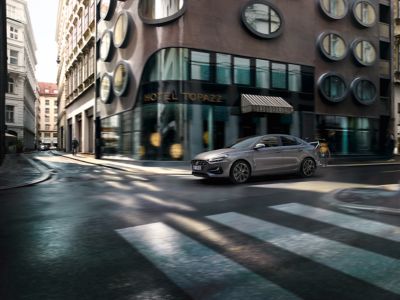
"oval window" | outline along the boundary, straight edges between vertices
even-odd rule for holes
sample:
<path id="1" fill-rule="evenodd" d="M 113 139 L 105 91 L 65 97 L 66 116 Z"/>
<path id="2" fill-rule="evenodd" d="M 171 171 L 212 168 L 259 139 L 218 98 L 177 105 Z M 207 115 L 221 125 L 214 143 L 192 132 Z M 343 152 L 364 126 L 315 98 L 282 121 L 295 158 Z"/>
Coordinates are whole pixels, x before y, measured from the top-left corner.
<path id="1" fill-rule="evenodd" d="M 363 26 L 367 27 L 371 27 L 375 24 L 377 16 L 376 17 L 376 12 L 374 7 L 369 1 L 365 0 L 359 0 L 354 2 L 353 9 L 353 13 L 356 20 Z"/>
<path id="2" fill-rule="evenodd" d="M 333 102 L 338 102 L 342 101 L 346 97 L 347 91 L 347 87 L 343 77 L 338 74 L 333 73 L 329 73 L 321 76 L 319 83 L 319 89 L 323 97 L 327 100 Z"/>
<path id="3" fill-rule="evenodd" d="M 320 6 L 322 10 L 325 14 L 331 18 L 336 19 L 340 19 L 344 17 L 347 13 L 348 9 L 348 5 L 346 0 L 320 0 Z"/>
<path id="4" fill-rule="evenodd" d="M 111 55 L 111 49 L 112 39 L 112 35 L 111 31 L 105 31 L 100 41 L 100 45 L 99 54 L 101 60 L 105 62 L 110 60 Z"/>
<path id="5" fill-rule="evenodd" d="M 272 38 L 277 36 L 282 33 L 283 27 L 283 21 L 281 16 L 277 9 L 271 4 L 265 1 L 252 1 L 246 5 L 242 12 L 242 20 L 247 29 L 257 36 L 264 38 Z"/>
<path id="6" fill-rule="evenodd" d="M 100 84 L 100 100 L 105 103 L 107 104 L 110 103 L 112 98 L 111 99 L 112 83 L 111 76 L 107 74 L 104 74 L 101 79 Z"/>
<path id="7" fill-rule="evenodd" d="M 118 17 L 116 22 L 114 26 L 113 35 L 113 39 L 115 47 L 120 48 L 120 47 L 124 47 L 126 46 L 129 34 L 130 24 L 130 19 L 129 15 L 126 11 L 121 13 Z"/>
<path id="8" fill-rule="evenodd" d="M 332 60 L 336 61 L 341 60 L 346 56 L 347 52 L 347 47 L 345 42 L 343 38 L 341 38 L 338 34 L 334 33 L 323 33 L 319 40 L 319 45 L 322 52 L 326 57 Z"/>
<path id="9" fill-rule="evenodd" d="M 143 22 L 149 24 L 159 24 L 169 22 L 176 19 L 182 15 L 185 10 L 185 0 L 141 0 L 138 7 L 139 15 Z"/>
<path id="10" fill-rule="evenodd" d="M 101 0 L 99 12 L 100 18 L 104 20 L 110 20 L 113 14 L 113 11 L 115 7 L 114 4 L 114 0 Z"/>
<path id="11" fill-rule="evenodd" d="M 352 83 L 351 87 L 353 95 L 358 102 L 365 105 L 369 105 L 371 104 L 376 100 L 377 96 L 377 89 L 373 82 L 367 79 L 361 78 L 356 78 Z"/>
<path id="12" fill-rule="evenodd" d="M 372 43 L 368 41 L 362 40 L 358 40 L 353 43 L 352 50 L 353 48 L 353 54 L 358 63 L 359 63 L 365 66 L 369 66 L 374 64 L 376 60 L 377 56 L 376 50 Z"/>
<path id="13" fill-rule="evenodd" d="M 113 90 L 115 95 L 117 96 L 121 96 L 125 94 L 127 90 L 128 86 L 130 73 L 128 64 L 124 62 L 119 62 L 121 63 L 118 63 L 114 71 L 113 84 Z"/>

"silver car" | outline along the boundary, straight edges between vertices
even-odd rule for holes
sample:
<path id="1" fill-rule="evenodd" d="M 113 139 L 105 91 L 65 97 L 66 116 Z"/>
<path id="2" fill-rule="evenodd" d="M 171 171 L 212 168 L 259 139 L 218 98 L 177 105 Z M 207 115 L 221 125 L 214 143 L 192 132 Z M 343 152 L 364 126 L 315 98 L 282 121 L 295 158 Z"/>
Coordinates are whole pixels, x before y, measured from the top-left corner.
<path id="1" fill-rule="evenodd" d="M 314 146 L 299 138 L 290 135 L 274 134 L 259 136 L 254 136 L 243 139 L 226 148 L 200 153 L 191 162 L 193 175 L 211 178 L 228 178 L 235 183 L 244 183 L 252 176 L 271 174 L 294 173 L 298 173 L 304 177 L 309 177 L 313 175 L 320 164 L 318 156 Z"/>

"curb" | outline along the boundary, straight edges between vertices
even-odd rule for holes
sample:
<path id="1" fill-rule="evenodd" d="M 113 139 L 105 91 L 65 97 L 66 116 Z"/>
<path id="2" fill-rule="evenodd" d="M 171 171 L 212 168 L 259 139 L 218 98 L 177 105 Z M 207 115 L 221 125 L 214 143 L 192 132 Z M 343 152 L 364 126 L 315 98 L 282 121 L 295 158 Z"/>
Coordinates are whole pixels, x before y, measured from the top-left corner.
<path id="1" fill-rule="evenodd" d="M 341 192 L 350 189 L 337 189 L 324 196 L 324 197 L 323 201 L 328 202 L 329 205 L 336 206 L 344 209 L 357 210 L 366 211 L 381 214 L 400 215 L 400 209 L 394 208 L 389 208 L 381 206 L 362 205 L 360 204 L 350 204 L 336 199 L 335 195 Z"/>
<path id="2" fill-rule="evenodd" d="M 48 170 L 48 168 L 44 169 L 44 166 L 41 166 L 36 162 L 32 159 L 27 158 L 24 154 L 21 154 L 21 158 L 22 157 L 26 160 L 36 169 L 42 174 L 40 177 L 23 183 L 19 183 L 14 185 L 4 186 L 0 186 L 0 190 L 6 190 L 31 186 L 45 181 L 51 178 L 52 174 Z"/>

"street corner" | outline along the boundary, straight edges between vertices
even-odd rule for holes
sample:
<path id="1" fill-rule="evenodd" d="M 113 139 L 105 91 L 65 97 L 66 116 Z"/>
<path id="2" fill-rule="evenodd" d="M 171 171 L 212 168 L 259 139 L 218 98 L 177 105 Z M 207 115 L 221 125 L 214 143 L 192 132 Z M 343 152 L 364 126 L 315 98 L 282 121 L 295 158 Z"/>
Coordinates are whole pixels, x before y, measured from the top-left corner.
<path id="1" fill-rule="evenodd" d="M 400 215 L 400 184 L 391 184 L 393 185 L 381 186 L 361 187 L 341 189 L 333 191 L 326 198 L 331 205 L 346 209 L 370 211 L 370 212 L 392 214 Z"/>

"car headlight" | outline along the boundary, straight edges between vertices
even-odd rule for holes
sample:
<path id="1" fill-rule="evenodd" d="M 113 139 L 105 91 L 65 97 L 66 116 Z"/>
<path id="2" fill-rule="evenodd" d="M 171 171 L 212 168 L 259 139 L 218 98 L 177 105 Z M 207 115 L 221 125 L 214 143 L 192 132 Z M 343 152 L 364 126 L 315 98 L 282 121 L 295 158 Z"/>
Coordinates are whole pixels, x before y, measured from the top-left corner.
<path id="1" fill-rule="evenodd" d="M 220 162 L 224 160 L 228 157 L 227 155 L 224 155 L 220 156 L 208 159 L 208 162 Z"/>

